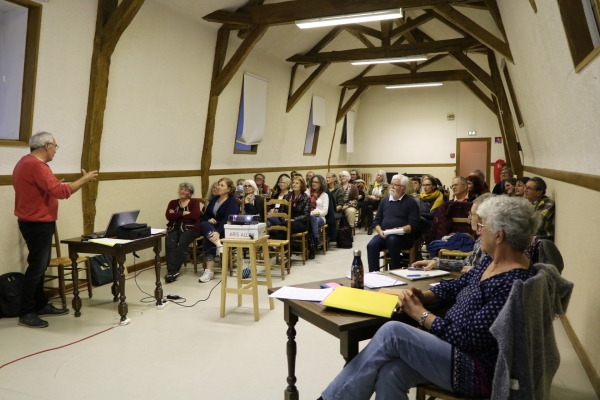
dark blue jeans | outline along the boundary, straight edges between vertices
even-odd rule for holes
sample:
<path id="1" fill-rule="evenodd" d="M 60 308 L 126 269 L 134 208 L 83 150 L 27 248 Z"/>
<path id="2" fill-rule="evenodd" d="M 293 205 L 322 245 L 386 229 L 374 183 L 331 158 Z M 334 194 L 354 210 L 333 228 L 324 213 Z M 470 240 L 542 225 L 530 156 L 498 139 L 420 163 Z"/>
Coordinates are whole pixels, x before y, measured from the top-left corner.
<path id="1" fill-rule="evenodd" d="M 367 245 L 367 249 L 369 272 L 379 271 L 380 268 L 379 263 L 379 253 L 386 248 L 390 257 L 390 269 L 398 269 L 400 266 L 400 251 L 404 249 L 410 249 L 413 245 L 413 238 L 409 235 L 390 235 L 383 239 L 379 235 L 375 235 Z"/>
<path id="2" fill-rule="evenodd" d="M 200 232 L 190 230 L 182 232 L 178 230 L 170 231 L 165 239 L 165 248 L 166 252 L 165 255 L 168 273 L 177 273 L 180 269 L 187 256 L 189 246 L 192 242 L 194 240 L 200 236 Z"/>
<path id="3" fill-rule="evenodd" d="M 55 230 L 56 222 L 26 222 L 18 221 L 19 228 L 28 248 L 29 252 L 27 260 L 28 264 L 25 274 L 21 295 L 20 312 L 20 317 L 41 309 L 48 304 L 48 300 L 43 289 L 45 272 L 49 264 L 51 257 L 51 253 L 53 237 Z"/>

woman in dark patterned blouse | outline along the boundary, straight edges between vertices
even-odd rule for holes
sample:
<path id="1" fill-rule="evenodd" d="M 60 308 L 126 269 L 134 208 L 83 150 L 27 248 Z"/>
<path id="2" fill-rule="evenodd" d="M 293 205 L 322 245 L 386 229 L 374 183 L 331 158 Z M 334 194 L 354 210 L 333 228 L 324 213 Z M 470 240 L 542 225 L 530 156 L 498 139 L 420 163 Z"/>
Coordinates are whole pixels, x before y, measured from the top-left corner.
<path id="1" fill-rule="evenodd" d="M 463 396 L 478 397 L 490 397 L 499 346 L 489 330 L 507 300 L 514 281 L 527 279 L 533 275 L 529 260 L 523 252 L 530 243 L 540 221 L 532 205 L 522 198 L 498 196 L 487 200 L 478 209 L 482 250 L 488 254 L 472 270 L 453 281 L 443 282 L 430 290 L 423 292 L 413 287 L 404 293 L 399 303 L 400 310 L 417 321 L 427 332 L 396 321 L 386 323 L 376 334 L 364 350 L 348 364 L 322 394 L 322 399 L 370 399 L 373 392 L 377 392 L 377 399 L 408 399 L 407 394 L 410 388 L 420 384 L 432 383 Z M 444 318 L 429 313 L 424 306 L 436 301 L 455 302 Z"/>

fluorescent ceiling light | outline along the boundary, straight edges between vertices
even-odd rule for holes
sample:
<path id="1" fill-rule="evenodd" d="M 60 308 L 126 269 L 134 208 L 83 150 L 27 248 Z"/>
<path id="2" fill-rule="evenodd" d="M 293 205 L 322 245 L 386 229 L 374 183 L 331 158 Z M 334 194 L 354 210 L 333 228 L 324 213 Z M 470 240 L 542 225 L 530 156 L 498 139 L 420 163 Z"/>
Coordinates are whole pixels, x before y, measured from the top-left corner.
<path id="1" fill-rule="evenodd" d="M 406 84 L 394 85 L 386 86 L 386 89 L 408 88 L 419 87 L 441 86 L 444 84 L 441 82 L 434 82 L 432 83 L 424 83 Z"/>
<path id="2" fill-rule="evenodd" d="M 396 8 L 398 9 L 385 10 L 362 13 L 335 16 L 295 21 L 297 25 L 300 29 L 348 24 L 384 20 L 394 19 L 403 17 L 403 13 L 401 8 Z"/>
<path id="3" fill-rule="evenodd" d="M 428 57 L 424 56 L 416 56 L 414 57 L 410 57 L 392 58 L 382 59 L 362 60 L 352 61 L 350 64 L 355 65 L 380 64 L 385 63 L 412 62 L 421 61 L 426 61 Z"/>

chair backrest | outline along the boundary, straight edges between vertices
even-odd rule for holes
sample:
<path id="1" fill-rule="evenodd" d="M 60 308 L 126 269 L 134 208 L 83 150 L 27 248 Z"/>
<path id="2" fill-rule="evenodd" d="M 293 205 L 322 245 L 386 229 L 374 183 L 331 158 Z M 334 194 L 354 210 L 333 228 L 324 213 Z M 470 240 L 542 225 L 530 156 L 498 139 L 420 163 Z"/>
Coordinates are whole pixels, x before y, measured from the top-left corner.
<path id="1" fill-rule="evenodd" d="M 472 236 L 472 231 L 468 216 L 473 203 L 469 202 L 460 202 L 448 201 L 441 204 L 435 213 L 429 237 L 430 241 L 437 240 L 453 232 L 460 232 Z"/>
<path id="2" fill-rule="evenodd" d="M 268 221 L 269 218 L 275 217 L 282 218 L 286 219 L 287 224 L 281 225 L 272 225 L 271 227 L 267 227 L 267 232 L 275 231 L 281 231 L 285 232 L 287 241 L 290 239 L 291 231 L 291 205 L 289 201 L 282 199 L 273 199 L 264 202 L 264 209 L 265 217 Z M 285 212 L 279 211 L 283 208 L 287 211 Z M 271 209 L 268 215 L 267 211 L 270 207 Z M 276 209 L 275 205 L 280 205 Z"/>
<path id="3" fill-rule="evenodd" d="M 54 237 L 54 242 L 51 246 L 55 248 L 57 258 L 61 258 L 62 257 L 61 253 L 60 242 L 59 236 L 57 228 L 55 228 Z"/>
<path id="4" fill-rule="evenodd" d="M 205 213 L 208 204 L 208 200 L 203 198 L 194 198 L 194 199 L 199 201 L 202 214 L 203 213 Z"/>

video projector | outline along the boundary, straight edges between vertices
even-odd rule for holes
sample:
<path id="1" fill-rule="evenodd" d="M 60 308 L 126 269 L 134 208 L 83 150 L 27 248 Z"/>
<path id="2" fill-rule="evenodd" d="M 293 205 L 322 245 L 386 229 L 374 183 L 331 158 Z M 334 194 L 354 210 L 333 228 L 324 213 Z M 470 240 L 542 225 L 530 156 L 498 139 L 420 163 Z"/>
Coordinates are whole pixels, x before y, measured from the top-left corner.
<path id="1" fill-rule="evenodd" d="M 258 215 L 229 215 L 228 220 L 229 223 L 236 225 L 253 225 L 258 224 L 262 221 L 260 221 L 260 216 Z"/>

